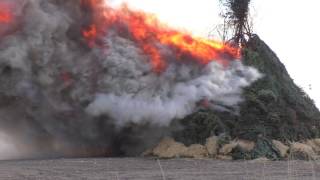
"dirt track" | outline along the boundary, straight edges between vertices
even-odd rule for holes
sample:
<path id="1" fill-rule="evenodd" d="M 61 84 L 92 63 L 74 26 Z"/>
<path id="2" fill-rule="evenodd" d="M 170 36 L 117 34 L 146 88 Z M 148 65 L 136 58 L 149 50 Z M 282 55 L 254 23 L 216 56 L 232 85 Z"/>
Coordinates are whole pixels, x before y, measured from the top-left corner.
<path id="1" fill-rule="evenodd" d="M 107 159 L 101 158 L 99 159 L 67 159 L 45 160 L 4 161 L 0 161 L 0 180 L 13 180 L 28 179 L 32 180 L 36 179 L 43 180 L 86 180 L 133 180 L 175 180 L 173 179 L 194 180 L 249 180 L 247 179 L 266 180 L 297 180 L 306 179 L 315 180 L 320 179 L 320 162 L 293 161 L 287 162 L 273 162 L 235 161 L 197 160 L 190 159 L 170 160 L 162 160 L 158 161 L 153 159 L 133 158 L 111 158 Z M 161 171 L 162 167 L 163 173 Z"/>

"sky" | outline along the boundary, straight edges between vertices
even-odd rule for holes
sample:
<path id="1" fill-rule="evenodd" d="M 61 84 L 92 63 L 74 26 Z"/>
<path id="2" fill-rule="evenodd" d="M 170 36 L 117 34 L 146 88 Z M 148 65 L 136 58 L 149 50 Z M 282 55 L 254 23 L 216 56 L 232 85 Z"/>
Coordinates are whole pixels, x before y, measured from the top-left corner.
<path id="1" fill-rule="evenodd" d="M 253 20 L 254 30 L 275 52 L 286 67 L 289 73 L 294 80 L 296 84 L 304 89 L 316 103 L 320 109 L 320 72 L 318 65 L 320 65 L 318 56 L 320 37 L 320 20 L 319 22 L 320 13 L 319 9 L 320 5 L 320 0 L 251 0 L 251 16 Z M 159 1 L 141 0 L 126 0 L 131 7 L 156 14 L 160 20 L 176 28 L 185 30 L 199 36 L 209 37 L 208 35 L 221 21 L 219 14 L 221 7 L 218 0 L 163 0 Z M 114 0 L 111 2 L 117 5 L 125 0 Z"/>
<path id="2" fill-rule="evenodd" d="M 320 64 L 319 60 L 320 24 L 319 18 L 320 14 L 319 8 L 320 6 L 320 1 L 316 0 L 253 0 L 253 8 L 255 12 L 254 19 L 255 32 L 273 49 L 280 59 L 285 65 L 289 73 L 296 83 L 304 89 L 316 103 L 319 109 L 320 107 L 320 69 L 318 70 Z"/>

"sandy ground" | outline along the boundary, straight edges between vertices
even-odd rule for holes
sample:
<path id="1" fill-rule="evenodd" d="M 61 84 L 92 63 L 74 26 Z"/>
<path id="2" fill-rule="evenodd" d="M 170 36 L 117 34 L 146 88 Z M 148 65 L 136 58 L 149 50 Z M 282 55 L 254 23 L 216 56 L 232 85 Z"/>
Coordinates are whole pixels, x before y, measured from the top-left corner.
<path id="1" fill-rule="evenodd" d="M 138 158 L 99 158 L 95 159 L 90 158 L 86 159 L 66 159 L 44 160 L 1 161 L 0 162 L 0 179 L 3 180 L 90 180 L 171 180 L 179 179 L 184 180 L 249 180 L 253 179 L 260 180 L 316 180 L 320 179 L 320 162 L 294 161 L 287 162 L 253 161 L 228 161 L 206 160 L 183 159 L 171 160 L 161 160 Z"/>

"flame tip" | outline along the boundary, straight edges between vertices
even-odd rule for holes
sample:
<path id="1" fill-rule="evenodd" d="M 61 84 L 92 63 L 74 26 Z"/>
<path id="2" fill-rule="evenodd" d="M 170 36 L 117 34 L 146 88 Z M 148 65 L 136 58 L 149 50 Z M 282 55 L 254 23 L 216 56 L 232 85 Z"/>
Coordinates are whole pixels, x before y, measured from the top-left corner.
<path id="1" fill-rule="evenodd" d="M 183 54 L 190 55 L 193 59 L 201 64 L 207 64 L 215 60 L 219 60 L 223 63 L 228 63 L 229 59 L 240 59 L 241 55 L 239 54 L 240 49 L 229 44 L 203 38 L 195 37 L 188 33 L 179 31 L 168 27 L 168 26 L 160 22 L 154 14 L 150 14 L 140 11 L 131 10 L 127 4 L 123 4 L 120 8 L 116 9 L 106 5 L 103 9 L 99 8 L 102 0 L 83 0 L 88 5 L 95 9 L 93 23 L 90 27 L 83 30 L 83 36 L 91 48 L 98 37 L 105 35 L 105 29 L 119 28 L 121 25 L 127 29 L 125 31 L 129 32 L 128 38 L 137 43 L 145 54 L 149 55 L 151 60 L 151 64 L 156 72 L 163 71 L 166 67 L 166 60 L 163 56 L 159 47 L 159 43 L 163 46 L 171 49 L 173 54 L 176 54 L 177 60 Z"/>

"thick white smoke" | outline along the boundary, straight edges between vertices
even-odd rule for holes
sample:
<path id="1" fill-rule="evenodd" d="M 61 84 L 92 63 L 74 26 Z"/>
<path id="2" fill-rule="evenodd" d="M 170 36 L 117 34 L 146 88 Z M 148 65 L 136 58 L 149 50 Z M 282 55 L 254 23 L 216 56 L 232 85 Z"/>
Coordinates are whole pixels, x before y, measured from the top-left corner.
<path id="1" fill-rule="evenodd" d="M 88 48 L 81 34 L 81 27 L 86 24 L 88 12 L 80 8 L 80 0 L 2 0 L 12 4 L 14 19 L 11 24 L 0 24 L 0 88 L 0 130 L 20 141 L 31 144 L 36 149 L 59 151 L 64 148 L 57 145 L 72 143 L 77 148 L 78 142 L 82 146 L 110 142 L 115 128 L 107 125 L 110 121 L 120 127 L 129 122 L 150 122 L 154 124 L 167 125 L 172 119 L 184 117 L 197 109 L 199 101 L 205 99 L 218 104 L 228 106 L 236 106 L 241 100 L 242 89 L 260 77 L 259 73 L 255 69 L 245 66 L 239 61 L 235 61 L 226 67 L 214 62 L 204 66 L 187 59 L 183 61 L 176 61 L 168 47 L 163 47 L 163 53 L 168 55 L 168 68 L 161 74 L 154 73 L 148 56 L 144 54 L 135 42 L 120 36 L 115 32 L 103 38 L 103 48 Z M 101 115 L 106 115 L 108 123 L 101 122 Z"/>
<path id="2" fill-rule="evenodd" d="M 107 87 L 97 94 L 94 101 L 88 106 L 87 111 L 94 116 L 98 116 L 103 114 L 111 116 L 119 124 L 124 124 L 131 121 L 138 123 L 141 121 L 150 121 L 157 124 L 166 125 L 173 119 L 178 118 L 182 118 L 194 112 L 197 108 L 197 103 L 204 99 L 227 106 L 236 106 L 241 100 L 242 88 L 246 87 L 259 78 L 260 74 L 253 68 L 244 66 L 240 61 L 234 61 L 227 68 L 214 61 L 205 66 L 186 61 L 186 63 L 173 61 L 170 61 L 167 69 L 159 75 L 154 73 L 150 64 L 148 64 L 148 57 L 143 56 L 139 50 L 130 41 L 116 37 L 107 37 L 108 53 L 103 65 L 111 70 L 104 74 L 100 85 Z"/>

